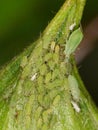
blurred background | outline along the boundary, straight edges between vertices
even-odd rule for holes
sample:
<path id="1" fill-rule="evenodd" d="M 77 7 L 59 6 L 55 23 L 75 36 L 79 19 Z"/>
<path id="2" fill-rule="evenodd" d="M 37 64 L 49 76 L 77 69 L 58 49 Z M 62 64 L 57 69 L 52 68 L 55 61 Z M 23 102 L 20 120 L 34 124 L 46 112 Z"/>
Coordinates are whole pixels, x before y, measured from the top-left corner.
<path id="1" fill-rule="evenodd" d="M 49 22 L 54 16 L 64 2 L 66 0 L 48 0 L 50 1 L 42 0 L 14 0 L 2 0 L 4 1 L 0 1 L 0 66 L 1 66 L 6 63 L 19 53 L 23 51 L 24 47 L 25 48 L 38 38 L 40 34 L 45 28 Z M 80 50 L 77 50 L 76 54 L 76 58 L 79 70 L 79 72 L 86 86 L 92 97 L 98 106 L 98 79 L 97 81 L 98 75 L 98 25 L 98 0 L 87 0 L 87 1 L 82 20 L 82 26 L 84 34 L 84 38 L 80 46 Z"/>

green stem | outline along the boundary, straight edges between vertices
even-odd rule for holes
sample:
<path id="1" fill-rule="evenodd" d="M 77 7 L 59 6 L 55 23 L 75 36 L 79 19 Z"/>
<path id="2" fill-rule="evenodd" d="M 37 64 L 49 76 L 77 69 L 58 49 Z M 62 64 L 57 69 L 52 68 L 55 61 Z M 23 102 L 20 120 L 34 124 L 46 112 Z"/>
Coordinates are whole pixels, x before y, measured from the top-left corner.
<path id="1" fill-rule="evenodd" d="M 60 130 L 97 130 L 98 126 L 98 118 L 97 109 L 90 97 L 83 84 L 80 78 L 73 58 L 70 58 L 66 64 L 65 60 L 66 57 L 64 52 L 65 46 L 66 41 L 70 34 L 74 29 L 71 30 L 70 27 L 71 25 L 75 25 L 75 30 L 79 26 L 85 4 L 85 0 L 67 0 L 52 21 L 48 26 L 41 37 L 19 56 L 3 68 L 0 72 L 0 90 L 1 88 L 0 95 L 1 95 L 0 100 L 0 130 Z"/>

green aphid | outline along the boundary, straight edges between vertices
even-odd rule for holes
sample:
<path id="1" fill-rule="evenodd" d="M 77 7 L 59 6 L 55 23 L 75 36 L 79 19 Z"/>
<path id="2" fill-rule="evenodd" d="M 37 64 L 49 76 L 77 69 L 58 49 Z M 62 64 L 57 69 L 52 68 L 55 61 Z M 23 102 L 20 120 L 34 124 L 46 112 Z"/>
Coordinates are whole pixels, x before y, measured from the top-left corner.
<path id="1" fill-rule="evenodd" d="M 46 74 L 45 81 L 46 85 L 49 81 L 50 83 L 51 77 L 51 72 L 50 72 Z"/>
<path id="2" fill-rule="evenodd" d="M 57 68 L 53 70 L 52 76 L 52 80 L 53 80 L 59 77 L 60 75 L 59 69 Z"/>
<path id="3" fill-rule="evenodd" d="M 41 130 L 49 130 L 49 128 L 48 124 L 46 124 L 44 123 Z"/>
<path id="4" fill-rule="evenodd" d="M 68 59 L 69 59 L 69 57 L 76 49 L 80 43 L 83 38 L 83 35 L 80 28 L 79 28 L 73 32 L 72 33 L 69 38 L 65 46 L 65 54 Z"/>
<path id="5" fill-rule="evenodd" d="M 73 67 L 71 63 L 70 62 L 66 62 L 65 66 L 66 70 L 66 74 L 69 75 L 72 71 Z"/>
<path id="6" fill-rule="evenodd" d="M 38 93 L 45 93 L 45 89 L 44 85 L 40 85 L 37 87 Z"/>
<path id="7" fill-rule="evenodd" d="M 49 83 L 45 86 L 46 88 L 51 90 L 57 87 L 61 87 L 63 82 L 64 81 L 60 80 L 57 79 L 53 81 L 54 82 Z"/>
<path id="8" fill-rule="evenodd" d="M 55 43 L 56 45 L 55 41 L 52 41 L 51 44 L 51 50 L 54 51 L 55 47 Z"/>
<path id="9" fill-rule="evenodd" d="M 54 70 L 55 66 L 55 63 L 53 61 L 49 61 L 48 64 L 49 68 L 51 69 L 49 70 Z"/>
<path id="10" fill-rule="evenodd" d="M 49 53 L 45 55 L 44 59 L 46 62 L 50 60 L 51 58 L 52 60 L 52 55 L 54 54 L 51 53 Z"/>
<path id="11" fill-rule="evenodd" d="M 43 79 L 44 81 L 43 76 L 40 75 L 37 80 L 37 82 L 39 86 L 42 85 L 43 85 Z"/>
<path id="12" fill-rule="evenodd" d="M 69 85 L 72 97 L 74 101 L 79 102 L 80 96 L 80 92 L 77 80 L 76 79 L 73 75 L 69 75 L 68 78 Z"/>
<path id="13" fill-rule="evenodd" d="M 43 96 L 44 95 L 40 94 L 38 96 L 38 101 L 40 104 L 41 106 L 43 103 Z"/>
<path id="14" fill-rule="evenodd" d="M 54 98 L 53 103 L 54 106 L 58 105 L 58 103 L 59 103 L 61 98 L 60 95 L 58 95 Z"/>
<path id="15" fill-rule="evenodd" d="M 30 65 L 28 66 L 29 65 L 25 66 L 25 68 L 22 73 L 21 78 L 23 79 L 28 76 L 30 75 L 31 71 L 31 66 Z"/>
<path id="16" fill-rule="evenodd" d="M 42 118 L 39 118 L 37 122 L 37 128 L 40 129 L 41 129 L 43 122 Z"/>
<path id="17" fill-rule="evenodd" d="M 47 73 L 48 69 L 46 65 L 47 64 L 42 64 L 44 65 L 41 65 L 40 69 L 40 73 L 41 75 L 45 75 Z"/>
<path id="18" fill-rule="evenodd" d="M 50 122 L 49 121 L 50 114 L 52 113 L 52 109 L 47 109 L 49 110 L 44 111 L 42 115 L 43 117 L 43 121 L 46 123 Z"/>
<path id="19" fill-rule="evenodd" d="M 31 60 L 35 59 L 35 61 L 37 57 L 38 58 L 42 53 L 43 48 L 42 47 L 42 42 L 40 40 L 40 44 L 36 44 L 38 45 L 36 46 L 33 53 L 34 55 L 33 54 L 33 59 Z M 36 52 L 37 52 L 37 53 L 36 54 Z"/>
<path id="20" fill-rule="evenodd" d="M 64 66 L 66 66 L 65 63 L 66 62 L 61 62 L 60 66 L 60 70 L 59 74 L 60 72 L 65 75 L 67 71 L 66 67 Z"/>
<path id="21" fill-rule="evenodd" d="M 41 106 L 39 106 L 36 111 L 35 114 L 34 118 L 37 120 L 37 118 L 38 120 L 40 116 L 43 109 Z"/>
<path id="22" fill-rule="evenodd" d="M 39 56 L 39 57 L 36 63 L 37 63 L 36 68 L 38 68 L 43 64 L 43 60 L 41 56 Z"/>
<path id="23" fill-rule="evenodd" d="M 48 94 L 51 100 L 60 92 L 56 89 L 52 89 Z"/>
<path id="24" fill-rule="evenodd" d="M 22 59 L 20 66 L 23 68 L 25 67 L 28 62 L 27 56 L 24 56 Z"/>
<path id="25" fill-rule="evenodd" d="M 44 96 L 43 101 L 43 105 L 45 108 L 49 107 L 49 106 L 51 102 L 51 100 L 48 94 Z"/>
<path id="26" fill-rule="evenodd" d="M 23 92 L 24 96 L 30 97 L 29 96 L 31 95 L 33 87 L 34 87 L 34 85 L 31 80 L 26 79 L 26 83 L 25 81 Z M 31 86 L 32 86 L 32 87 L 31 88 Z"/>
<path id="27" fill-rule="evenodd" d="M 55 53 L 59 54 L 60 49 L 59 45 L 56 45 L 55 48 Z"/>
<path id="28" fill-rule="evenodd" d="M 53 56 L 53 62 L 57 64 L 58 64 L 59 60 L 59 55 L 56 53 L 54 53 Z"/>
<path id="29" fill-rule="evenodd" d="M 58 130 L 60 129 L 56 129 L 55 124 L 56 124 L 58 119 L 58 115 L 54 114 L 50 117 L 52 117 L 51 120 L 50 124 L 50 128 L 53 128 L 53 130 Z M 55 109 L 54 112 L 55 114 Z M 62 130 L 61 128 L 60 130 Z"/>

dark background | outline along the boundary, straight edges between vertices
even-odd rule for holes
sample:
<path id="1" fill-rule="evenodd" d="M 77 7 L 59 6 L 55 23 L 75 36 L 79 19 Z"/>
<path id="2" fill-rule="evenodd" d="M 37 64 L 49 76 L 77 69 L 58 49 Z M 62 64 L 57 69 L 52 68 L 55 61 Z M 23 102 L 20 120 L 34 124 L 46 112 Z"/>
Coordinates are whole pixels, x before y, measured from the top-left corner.
<path id="1" fill-rule="evenodd" d="M 2 0 L 4 1 L 0 1 L 0 66 L 4 64 L 10 60 L 15 56 L 21 52 L 25 48 L 35 40 L 37 39 L 40 34 L 44 29 L 59 9 L 62 4 L 63 4 L 65 0 L 18 0 L 17 1 L 13 0 Z M 92 53 L 90 53 L 88 57 L 79 65 L 79 71 L 84 82 L 86 86 L 96 103 L 98 106 L 98 79 L 97 81 L 98 75 L 98 46 L 96 43 L 96 48 L 94 49 Z M 98 16 L 98 0 L 93 0 L 95 1 L 89 0 L 87 0 L 86 6 L 84 12 L 84 14 L 82 20 L 82 26 L 86 27 L 90 22 L 93 19 L 97 16 Z"/>

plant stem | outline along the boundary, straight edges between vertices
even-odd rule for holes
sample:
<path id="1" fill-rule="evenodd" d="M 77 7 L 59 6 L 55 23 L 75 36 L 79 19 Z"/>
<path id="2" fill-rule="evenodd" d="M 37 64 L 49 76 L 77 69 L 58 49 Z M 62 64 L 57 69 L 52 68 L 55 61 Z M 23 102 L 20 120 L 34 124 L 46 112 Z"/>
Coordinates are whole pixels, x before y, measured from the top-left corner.
<path id="1" fill-rule="evenodd" d="M 2 69 L 0 75 L 0 96 L 1 94 L 0 103 L 0 130 L 60 130 L 97 130 L 98 126 L 98 118 L 97 109 L 90 97 L 83 84 L 79 76 L 75 63 L 73 56 L 72 55 L 67 63 L 65 61 L 66 55 L 64 52 L 66 41 L 74 29 L 78 28 L 80 23 L 85 3 L 85 0 L 67 0 L 52 21 L 45 30 L 40 38 L 32 45 L 20 55 L 16 57 L 16 58 Z M 69 29 L 71 25 L 75 25 L 73 29 Z"/>

